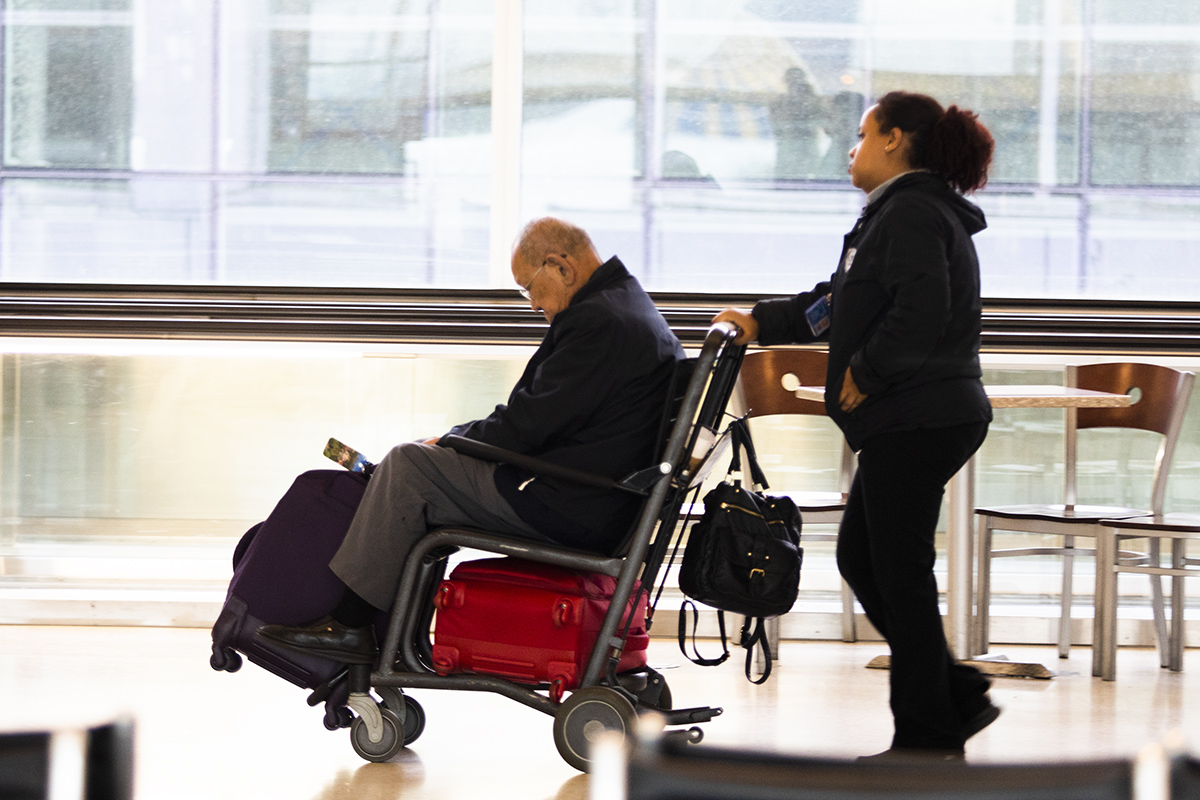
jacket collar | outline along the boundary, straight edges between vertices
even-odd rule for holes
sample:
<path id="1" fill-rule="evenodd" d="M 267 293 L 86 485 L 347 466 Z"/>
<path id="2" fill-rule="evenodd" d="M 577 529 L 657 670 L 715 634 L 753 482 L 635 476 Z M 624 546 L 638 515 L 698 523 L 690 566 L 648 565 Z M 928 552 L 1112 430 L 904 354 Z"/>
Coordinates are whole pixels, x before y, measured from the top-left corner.
<path id="1" fill-rule="evenodd" d="M 895 183 L 906 176 L 919 172 L 928 172 L 928 170 L 922 169 L 913 169 L 895 176 L 885 181 L 870 192 L 867 196 L 867 205 L 869 206 L 882 198 Z"/>
<path id="2" fill-rule="evenodd" d="M 627 270 L 618 257 L 613 256 L 594 271 L 587 282 L 579 289 L 568 304 L 568 308 L 611 285 L 630 276 Z"/>

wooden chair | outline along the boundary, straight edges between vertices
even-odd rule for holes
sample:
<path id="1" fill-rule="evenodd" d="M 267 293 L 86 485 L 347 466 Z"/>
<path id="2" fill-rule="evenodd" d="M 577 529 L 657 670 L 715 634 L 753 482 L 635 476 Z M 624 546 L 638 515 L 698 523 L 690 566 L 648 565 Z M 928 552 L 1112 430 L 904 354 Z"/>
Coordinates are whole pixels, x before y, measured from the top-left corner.
<path id="1" fill-rule="evenodd" d="M 761 351 L 746 355 L 743 361 L 731 405 L 752 419 L 776 415 L 796 415 L 827 416 L 823 403 L 798 398 L 783 386 L 784 375 L 794 375 L 800 385 L 823 386 L 826 378 L 827 353 L 823 351 L 778 349 Z M 854 469 L 854 453 L 840 436 L 842 444 L 837 491 L 812 491 L 786 492 L 800 509 L 806 529 L 802 535 L 802 541 L 836 541 L 836 534 L 811 533 L 806 530 L 809 524 L 829 523 L 836 524 L 841 520 Z M 854 596 L 848 585 L 841 581 L 842 616 L 842 641 L 851 642 L 857 641 Z M 772 646 L 778 642 L 776 635 L 771 637 Z"/>
<path id="2" fill-rule="evenodd" d="M 1105 520 L 1097 546 L 1097 570 L 1101 580 L 1101 592 L 1097 610 L 1101 620 L 1101 645 L 1099 649 L 1099 674 L 1105 680 L 1115 680 L 1116 624 L 1119 601 L 1118 588 L 1118 574 L 1123 572 L 1172 577 L 1171 608 L 1171 623 L 1165 642 L 1159 630 L 1158 643 L 1163 665 L 1173 671 L 1182 671 L 1183 652 L 1185 644 L 1184 627 L 1185 596 L 1183 578 L 1190 576 L 1200 576 L 1200 558 L 1188 558 L 1186 552 L 1187 541 L 1200 541 L 1200 515 L 1175 513 L 1152 516 Z M 1148 539 L 1149 558 L 1121 558 L 1122 541 Z M 1161 562 L 1161 541 L 1170 542 L 1170 561 L 1165 565 Z"/>
<path id="3" fill-rule="evenodd" d="M 1109 363 L 1067 368 L 1067 385 L 1095 391 L 1130 394 L 1134 401 L 1126 408 L 1067 408 L 1064 503 L 1048 505 L 1020 505 L 976 508 L 977 597 L 971 643 L 976 653 L 987 653 L 989 638 L 990 572 L 992 558 L 1054 554 L 1063 557 L 1061 605 L 1058 645 L 1060 658 L 1069 654 L 1073 561 L 1075 555 L 1094 551 L 1075 548 L 1076 537 L 1099 539 L 1106 520 L 1162 513 L 1167 480 L 1175 448 L 1194 381 L 1194 374 L 1156 365 L 1133 363 Z M 1077 430 L 1101 428 L 1140 429 L 1162 434 L 1155 465 L 1148 509 L 1076 504 Z M 993 530 L 1032 534 L 1062 536 L 1062 546 L 992 550 Z M 1153 585 L 1156 628 L 1165 640 L 1161 585 L 1156 575 Z M 1099 648 L 1101 633 L 1098 613 L 1094 614 L 1093 645 Z M 1097 610 L 1103 590 L 1097 569 L 1095 601 Z M 1094 659 L 1093 669 L 1098 675 L 1099 659 Z"/>

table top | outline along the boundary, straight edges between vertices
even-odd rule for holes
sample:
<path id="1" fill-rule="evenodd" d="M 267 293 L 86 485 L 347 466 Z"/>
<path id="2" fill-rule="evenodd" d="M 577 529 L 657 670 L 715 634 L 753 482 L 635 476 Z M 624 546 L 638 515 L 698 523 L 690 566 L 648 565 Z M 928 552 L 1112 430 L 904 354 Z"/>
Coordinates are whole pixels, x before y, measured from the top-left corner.
<path id="1" fill-rule="evenodd" d="M 1086 408 L 1109 407 L 1128 407 L 1131 403 L 1130 395 L 1101 392 L 1069 387 L 1050 385 L 995 385 L 984 387 L 993 408 L 1054 408 L 1079 407 Z M 789 386 L 786 382 L 783 387 L 794 392 L 799 399 L 824 401 L 824 386 Z"/>

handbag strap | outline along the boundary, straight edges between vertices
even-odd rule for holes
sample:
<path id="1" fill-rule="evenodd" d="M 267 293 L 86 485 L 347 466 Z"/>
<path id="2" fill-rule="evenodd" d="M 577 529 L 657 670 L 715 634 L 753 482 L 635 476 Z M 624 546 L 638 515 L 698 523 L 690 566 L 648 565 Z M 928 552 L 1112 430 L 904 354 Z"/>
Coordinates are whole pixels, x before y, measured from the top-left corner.
<path id="1" fill-rule="evenodd" d="M 733 454 L 730 464 L 729 473 L 741 470 L 741 454 L 744 449 L 746 456 L 746 465 L 751 477 L 751 481 L 757 491 L 762 491 L 769 488 L 765 475 L 758 461 L 747 419 L 742 417 L 730 422 L 732 437 Z"/>
<path id="2" fill-rule="evenodd" d="M 724 612 L 718 609 L 717 615 L 723 652 L 721 656 L 714 658 L 706 658 L 700 655 L 696 643 L 696 630 L 698 626 L 698 610 L 692 601 L 685 599 L 680 608 L 678 628 L 678 639 L 681 652 L 691 661 L 700 666 L 716 666 L 725 662 L 731 656 L 728 648 L 724 616 Z M 692 647 L 694 656 L 688 654 L 686 646 L 687 609 L 690 605 L 693 618 Z"/>
<path id="3" fill-rule="evenodd" d="M 761 617 L 754 618 L 746 617 L 742 628 L 740 645 L 746 649 L 745 675 L 750 682 L 756 685 L 761 685 L 770 677 L 772 669 L 772 656 L 765 630 L 765 619 Z M 752 676 L 752 669 L 755 643 L 760 646 L 764 655 L 764 671 L 757 681 Z M 750 633 L 750 627 L 753 623 L 754 631 Z"/>
<path id="4" fill-rule="evenodd" d="M 693 510 L 702 488 L 698 485 L 691 493 L 690 500 L 685 496 L 685 501 L 688 507 L 687 513 L 678 528 L 678 532 L 674 536 L 674 543 L 666 567 L 663 571 L 661 579 L 658 583 L 657 591 L 649 606 L 649 616 L 651 620 L 662 594 L 665 589 L 668 577 L 684 540 L 684 534 L 693 518 Z M 655 570 L 662 565 L 660 560 Z M 655 571 L 650 571 L 649 575 L 654 575 Z"/>

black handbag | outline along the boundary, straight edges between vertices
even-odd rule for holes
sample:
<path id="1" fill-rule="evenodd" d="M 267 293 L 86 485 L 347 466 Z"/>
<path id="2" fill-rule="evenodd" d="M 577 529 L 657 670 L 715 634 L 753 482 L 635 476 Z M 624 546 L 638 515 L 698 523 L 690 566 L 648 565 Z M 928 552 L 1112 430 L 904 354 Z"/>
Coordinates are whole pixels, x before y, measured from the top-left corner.
<path id="1" fill-rule="evenodd" d="M 755 683 L 763 683 L 770 674 L 771 656 L 764 631 L 764 620 L 789 612 L 797 597 L 804 549 L 799 546 L 802 520 L 794 501 L 785 496 L 766 496 L 760 491 L 769 487 L 758 463 L 746 420 L 742 418 L 731 423 L 733 454 L 726 479 L 704 497 L 704 516 L 691 530 L 681 566 L 679 584 L 683 593 L 693 600 L 717 608 L 723 648 L 725 644 L 724 610 L 746 616 L 739 643 L 747 649 L 746 677 L 750 677 L 753 646 L 761 645 L 765 658 L 764 674 Z M 680 614 L 679 631 L 680 647 L 684 648 L 687 608 L 690 604 L 694 618 L 698 616 L 693 604 L 686 603 Z M 744 450 L 754 490 L 743 488 L 741 477 L 741 454 Z M 725 662 L 727 651 L 717 659 L 688 656 L 694 663 L 711 665 Z"/>

